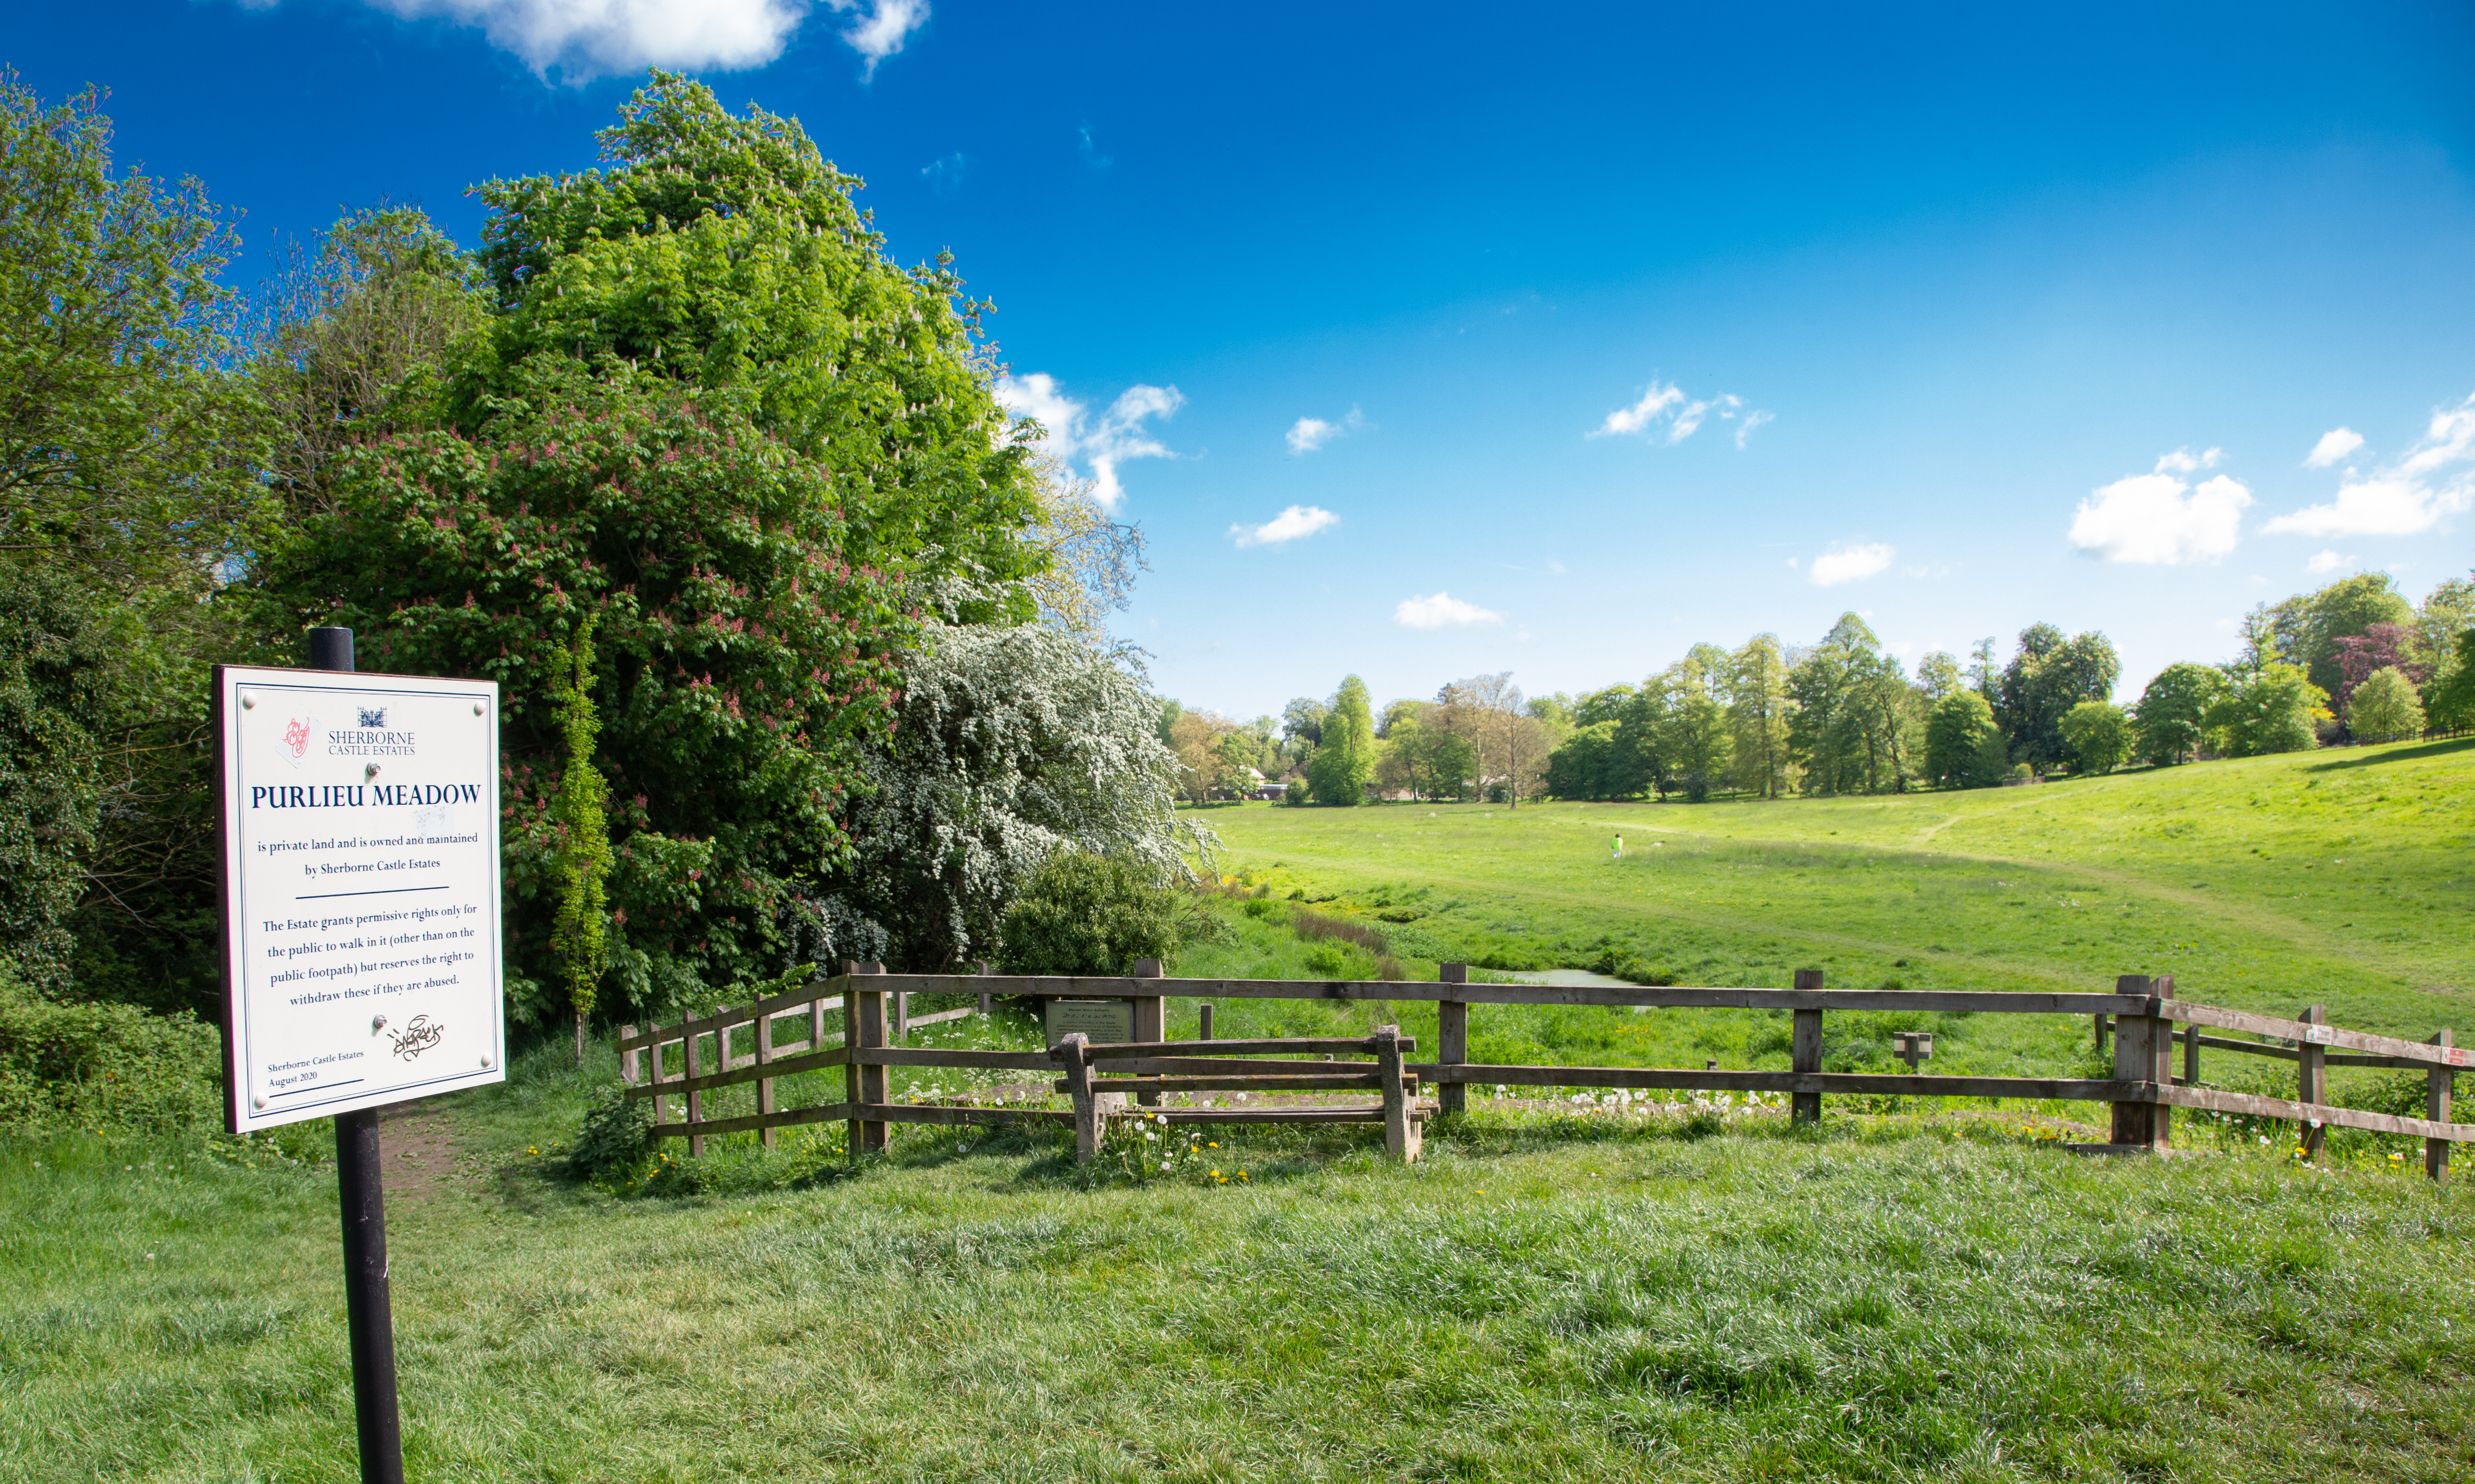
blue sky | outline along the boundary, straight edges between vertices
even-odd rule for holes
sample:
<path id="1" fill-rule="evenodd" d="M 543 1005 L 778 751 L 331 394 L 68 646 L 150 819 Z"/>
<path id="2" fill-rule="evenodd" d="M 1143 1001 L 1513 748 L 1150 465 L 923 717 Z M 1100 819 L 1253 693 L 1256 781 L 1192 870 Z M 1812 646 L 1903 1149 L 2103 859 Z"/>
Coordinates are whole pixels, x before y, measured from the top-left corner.
<path id="1" fill-rule="evenodd" d="M 253 277 L 277 240 L 379 200 L 420 204 L 470 243 L 481 217 L 462 188 L 493 176 L 578 167 L 644 63 L 667 62 L 801 121 L 849 171 L 903 257 L 952 248 L 974 290 L 991 295 L 1016 402 L 1045 410 L 1066 452 L 1150 537 L 1153 568 L 1122 623 L 1168 694 L 1246 717 L 1361 673 L 1381 700 L 1506 668 L 1532 693 L 1638 680 L 1697 642 L 1809 641 L 1852 608 L 1907 658 L 2045 620 L 2115 638 L 2128 693 L 2171 660 L 2224 658 L 2243 609 L 2357 570 L 2392 570 L 2411 596 L 2475 564 L 2475 14 L 2463 5 L 2123 7 L 2004 14 L 1990 7 L 1227 8 L 786 0 L 96 0 L 13 18 L 4 59 L 47 95 L 107 84 L 124 159 L 198 177 L 245 217 Z"/>

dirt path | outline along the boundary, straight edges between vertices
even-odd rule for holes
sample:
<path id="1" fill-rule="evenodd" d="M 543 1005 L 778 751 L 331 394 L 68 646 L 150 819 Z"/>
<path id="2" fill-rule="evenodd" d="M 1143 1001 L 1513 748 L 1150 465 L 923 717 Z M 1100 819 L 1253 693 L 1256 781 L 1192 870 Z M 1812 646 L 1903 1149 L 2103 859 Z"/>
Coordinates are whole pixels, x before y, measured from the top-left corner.
<path id="1" fill-rule="evenodd" d="M 466 1148 L 446 1117 L 424 1101 L 384 1108 L 380 1115 L 380 1144 L 384 1158 L 384 1195 L 391 1204 L 424 1201 L 466 1178 L 456 1167 Z"/>

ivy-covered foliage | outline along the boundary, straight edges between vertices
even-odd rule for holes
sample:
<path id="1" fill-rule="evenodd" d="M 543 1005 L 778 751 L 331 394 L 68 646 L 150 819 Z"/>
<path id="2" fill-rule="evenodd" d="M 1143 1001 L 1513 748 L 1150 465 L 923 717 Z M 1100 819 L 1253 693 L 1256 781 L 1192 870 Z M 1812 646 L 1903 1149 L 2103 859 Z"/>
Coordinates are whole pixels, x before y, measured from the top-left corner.
<path id="1" fill-rule="evenodd" d="M 0 956 L 33 983 L 55 992 L 67 986 L 72 945 L 64 921 L 85 888 L 82 857 L 92 844 L 98 809 L 97 738 L 106 715 L 107 636 L 71 583 L 61 574 L 0 564 Z"/>

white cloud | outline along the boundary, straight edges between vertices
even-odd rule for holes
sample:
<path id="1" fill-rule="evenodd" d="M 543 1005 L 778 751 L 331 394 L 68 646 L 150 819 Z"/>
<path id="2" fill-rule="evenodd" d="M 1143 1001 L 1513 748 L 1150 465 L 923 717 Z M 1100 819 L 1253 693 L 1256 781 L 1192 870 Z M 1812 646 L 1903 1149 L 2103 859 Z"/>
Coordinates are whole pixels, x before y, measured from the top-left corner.
<path id="1" fill-rule="evenodd" d="M 1092 498 L 1105 509 L 1114 510 L 1125 495 L 1116 474 L 1119 464 L 1135 458 L 1174 456 L 1144 426 L 1154 417 L 1166 420 L 1187 401 L 1176 388 L 1138 384 L 1121 393 L 1103 413 L 1091 417 L 1086 403 L 1065 394 L 1050 375 L 1037 373 L 1021 377 L 1001 376 L 993 388 L 999 401 L 1013 414 L 1037 420 L 1042 426 L 1040 448 L 1062 461 L 1089 460 L 1094 483 Z"/>
<path id="2" fill-rule="evenodd" d="M 1848 547 L 1837 546 L 1813 559 L 1808 570 L 1808 580 L 1816 585 L 1827 587 L 1874 576 L 1887 569 L 1896 556 L 1896 548 L 1886 544 L 1874 543 Z"/>
<path id="3" fill-rule="evenodd" d="M 1339 518 L 1334 513 L 1319 507 L 1293 504 L 1270 521 L 1259 526 L 1231 525 L 1229 533 L 1238 547 L 1278 546 L 1312 535 L 1337 523 Z"/>
<path id="4" fill-rule="evenodd" d="M 1592 438 L 1654 433 L 1669 447 L 1690 438 L 1713 414 L 1725 421 L 1742 418 L 1736 436 L 1737 447 L 1743 448 L 1752 429 L 1774 418 L 1768 411 L 1746 410 L 1742 398 L 1725 392 L 1709 399 L 1691 399 L 1677 385 L 1663 385 L 1654 379 L 1637 402 L 1609 412 L 1599 426 L 1585 436 Z M 1653 428 L 1663 421 L 1663 431 Z"/>
<path id="5" fill-rule="evenodd" d="M 957 152 L 933 161 L 919 172 L 939 199 L 950 199 L 960 188 L 967 175 L 969 161 L 965 154 Z"/>
<path id="6" fill-rule="evenodd" d="M 492 44 L 516 56 L 543 77 L 555 68 L 568 83 L 652 66 L 727 70 L 757 67 L 775 60 L 809 11 L 807 0 L 370 0 L 377 7 L 405 19 L 443 17 L 457 24 L 478 27 Z M 880 11 L 890 5 L 914 6 L 918 0 L 878 0 Z"/>
<path id="7" fill-rule="evenodd" d="M 1396 608 L 1395 620 L 1404 626 L 1424 629 L 1503 622 L 1503 615 L 1451 597 L 1446 592 L 1440 591 L 1432 596 L 1404 599 Z"/>
<path id="8" fill-rule="evenodd" d="M 2358 559 L 2353 556 L 2341 554 L 2333 549 L 2321 551 L 2310 558 L 2306 565 L 2307 573 L 2319 574 L 2333 572 L 2354 563 Z"/>
<path id="9" fill-rule="evenodd" d="M 2182 450 L 2163 456 L 2152 474 L 2128 476 L 2097 489 L 2078 504 L 2069 537 L 2077 547 L 2111 562 L 2148 565 L 2180 565 L 2219 560 L 2237 545 L 2242 511 L 2254 501 L 2246 486 L 2220 474 L 2193 487 L 2178 475 L 2215 465 L 2220 451 L 2214 449 L 2196 457 Z"/>
<path id="10" fill-rule="evenodd" d="M 2267 533 L 2290 533 L 2325 538 L 2413 535 L 2431 529 L 2446 515 L 2463 512 L 2475 502 L 2475 471 L 2463 467 L 2436 486 L 2435 476 L 2475 460 L 2475 395 L 2462 404 L 2434 412 L 2424 436 L 2395 464 L 2366 476 L 2348 476 L 2333 500 L 2274 518 L 2262 528 Z"/>
<path id="11" fill-rule="evenodd" d="M 2350 428 L 2340 426 L 2322 435 L 2304 461 L 2305 468 L 2327 468 L 2339 463 L 2363 446 L 2365 440 Z"/>
<path id="12" fill-rule="evenodd" d="M 1369 426 L 1360 409 L 1354 407 L 1346 417 L 1336 423 L 1311 417 L 1300 417 L 1286 434 L 1287 444 L 1293 453 L 1302 454 L 1316 450 L 1335 439 L 1350 432 L 1360 430 Z"/>
<path id="13" fill-rule="evenodd" d="M 2154 472 L 2160 474 L 2173 473 L 2188 474 L 2217 467 L 2222 457 L 2222 450 L 2213 447 L 2194 456 L 2188 449 L 2178 450 L 2160 456 Z"/>
<path id="14" fill-rule="evenodd" d="M 857 13 L 853 23 L 839 35 L 864 59 L 864 75 L 871 77 L 879 61 L 901 51 L 909 35 L 926 22 L 931 12 L 926 0 L 824 0 L 836 13 Z"/>

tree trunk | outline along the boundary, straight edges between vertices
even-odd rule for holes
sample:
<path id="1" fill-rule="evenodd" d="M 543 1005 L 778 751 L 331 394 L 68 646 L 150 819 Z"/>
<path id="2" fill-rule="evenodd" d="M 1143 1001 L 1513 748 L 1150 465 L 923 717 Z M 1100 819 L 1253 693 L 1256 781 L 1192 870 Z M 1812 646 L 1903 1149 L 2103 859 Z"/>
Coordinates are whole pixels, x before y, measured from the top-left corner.
<path id="1" fill-rule="evenodd" d="M 586 1048 L 586 1012 L 582 1007 L 578 1007 L 576 1011 L 575 1034 L 575 1048 L 577 1067 L 581 1069 L 585 1065 Z"/>

